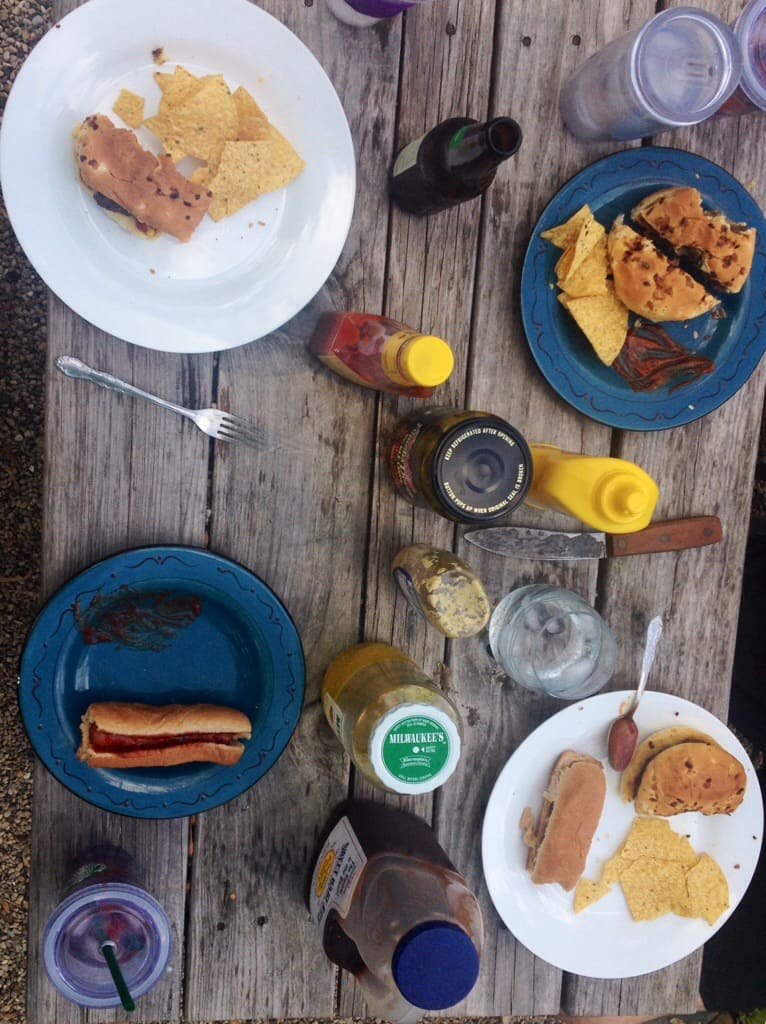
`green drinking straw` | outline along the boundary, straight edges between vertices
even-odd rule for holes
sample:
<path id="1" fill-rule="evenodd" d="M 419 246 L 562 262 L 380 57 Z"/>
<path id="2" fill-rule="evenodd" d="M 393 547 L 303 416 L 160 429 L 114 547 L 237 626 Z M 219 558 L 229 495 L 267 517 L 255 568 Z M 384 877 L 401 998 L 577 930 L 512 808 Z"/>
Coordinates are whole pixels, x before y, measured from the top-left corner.
<path id="1" fill-rule="evenodd" d="M 114 983 L 123 1008 L 127 1013 L 135 1010 L 135 1003 L 129 991 L 116 957 L 114 943 L 108 939 L 100 915 L 94 921 L 96 938 L 100 945 L 100 950 L 105 960 Z"/>
<path id="2" fill-rule="evenodd" d="M 122 1006 L 125 1011 L 130 1012 L 135 1010 L 135 1003 L 128 989 L 117 960 L 112 943 L 106 942 L 100 948 L 105 960 L 117 990 Z"/>

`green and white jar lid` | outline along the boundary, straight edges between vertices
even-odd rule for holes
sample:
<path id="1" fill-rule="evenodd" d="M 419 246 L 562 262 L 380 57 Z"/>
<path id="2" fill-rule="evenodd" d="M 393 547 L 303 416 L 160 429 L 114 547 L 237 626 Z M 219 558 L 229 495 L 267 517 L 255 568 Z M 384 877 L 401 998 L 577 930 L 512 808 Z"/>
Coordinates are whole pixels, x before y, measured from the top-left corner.
<path id="1" fill-rule="evenodd" d="M 373 731 L 370 740 L 370 759 L 374 772 L 382 784 L 391 790 L 404 794 L 416 794 L 430 792 L 442 785 L 454 771 L 460 758 L 461 740 L 459 731 L 454 721 L 444 710 L 425 703 L 408 703 L 399 706 L 382 717 Z"/>

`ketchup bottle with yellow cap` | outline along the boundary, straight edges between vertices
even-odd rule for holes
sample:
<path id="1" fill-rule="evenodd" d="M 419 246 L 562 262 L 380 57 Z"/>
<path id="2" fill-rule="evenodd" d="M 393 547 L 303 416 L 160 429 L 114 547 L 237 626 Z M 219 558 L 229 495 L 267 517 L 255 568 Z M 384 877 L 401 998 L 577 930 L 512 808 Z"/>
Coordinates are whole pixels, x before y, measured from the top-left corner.
<path id="1" fill-rule="evenodd" d="M 526 504 L 538 508 L 550 508 L 577 518 L 594 529 L 613 534 L 636 532 L 648 526 L 659 496 L 657 484 L 643 469 L 628 461 L 616 458 L 591 456 L 567 452 L 547 444 L 533 443 L 529 446 L 534 460 L 531 483 L 525 499 Z"/>
<path id="2" fill-rule="evenodd" d="M 389 318 L 375 314 L 330 312 L 321 316 L 309 347 L 327 367 L 336 373 L 362 386 L 395 394 L 426 398 L 449 377 L 454 366 L 454 357 L 450 346 L 441 338 L 414 330 Z"/>

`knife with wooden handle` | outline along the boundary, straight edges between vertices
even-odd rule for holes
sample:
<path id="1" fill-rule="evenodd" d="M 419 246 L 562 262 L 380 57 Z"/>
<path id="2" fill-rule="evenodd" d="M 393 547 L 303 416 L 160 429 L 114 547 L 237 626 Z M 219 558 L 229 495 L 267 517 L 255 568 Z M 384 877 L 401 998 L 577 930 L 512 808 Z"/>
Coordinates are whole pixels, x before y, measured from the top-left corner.
<path id="1" fill-rule="evenodd" d="M 638 532 L 615 535 L 600 533 L 570 533 L 510 526 L 488 528 L 469 532 L 464 535 L 469 542 L 488 551 L 508 557 L 548 560 L 573 560 L 623 556 L 681 550 L 715 544 L 722 539 L 722 527 L 718 517 L 700 516 L 655 523 Z"/>

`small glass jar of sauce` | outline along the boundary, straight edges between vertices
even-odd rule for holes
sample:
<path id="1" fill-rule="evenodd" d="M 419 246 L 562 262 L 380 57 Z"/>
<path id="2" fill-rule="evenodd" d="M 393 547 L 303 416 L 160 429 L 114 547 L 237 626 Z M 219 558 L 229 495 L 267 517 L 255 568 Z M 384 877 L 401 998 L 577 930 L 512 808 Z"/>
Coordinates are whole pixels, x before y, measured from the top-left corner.
<path id="1" fill-rule="evenodd" d="M 415 413 L 398 423 L 395 428 L 389 451 L 389 468 L 396 492 L 416 506 L 429 508 L 448 519 L 467 524 L 488 522 L 507 515 L 521 503 L 530 484 L 532 465 L 530 450 L 523 436 L 502 418 L 485 412 L 438 408 Z"/>

